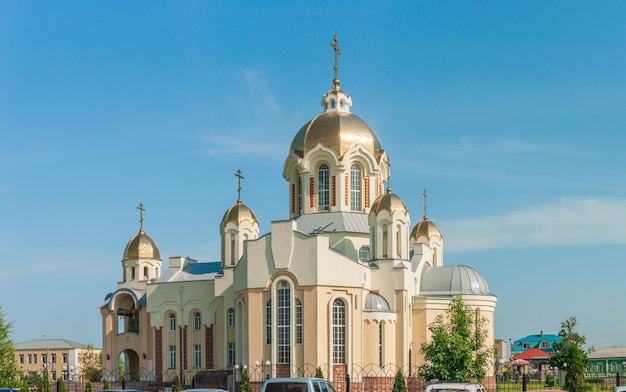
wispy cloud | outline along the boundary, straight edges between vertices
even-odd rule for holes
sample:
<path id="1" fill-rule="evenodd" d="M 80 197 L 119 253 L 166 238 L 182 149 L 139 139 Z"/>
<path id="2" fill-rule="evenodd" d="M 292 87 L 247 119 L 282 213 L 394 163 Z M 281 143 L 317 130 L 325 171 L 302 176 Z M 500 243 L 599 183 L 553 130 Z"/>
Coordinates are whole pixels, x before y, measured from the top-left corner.
<path id="1" fill-rule="evenodd" d="M 246 68 L 235 72 L 231 75 L 234 81 L 234 88 L 223 92 L 219 114 L 214 117 L 221 119 L 226 118 L 227 122 L 212 124 L 209 129 L 201 135 L 201 141 L 206 144 L 200 148 L 200 153 L 210 156 L 221 156 L 229 154 L 270 158 L 282 160 L 288 153 L 287 149 L 277 149 L 276 146 L 288 145 L 289 141 L 283 135 L 291 135 L 293 131 L 282 132 L 279 128 L 286 122 L 282 115 L 281 107 L 276 99 L 268 81 L 262 71 L 254 68 Z M 229 116 L 224 116 L 224 112 L 228 112 Z"/>
<path id="2" fill-rule="evenodd" d="M 450 221 L 445 223 L 446 249 L 450 251 L 463 251 L 557 245 L 585 245 L 626 243 L 626 199 L 604 198 L 587 198 L 585 199 L 561 199 L 551 204 L 541 205 L 499 216 L 491 216 L 480 219 Z"/>
<path id="3" fill-rule="evenodd" d="M 513 137 L 502 138 L 498 137 L 481 135 L 465 136 L 453 142 L 450 142 L 438 147 L 429 147 L 428 151 L 433 154 L 458 157 L 471 157 L 480 154 L 495 154 L 499 155 L 522 154 L 546 154 L 546 153 L 571 156 L 589 156 L 589 152 L 572 148 L 564 144 L 544 143 L 531 142 Z"/>
<path id="4" fill-rule="evenodd" d="M 206 148 L 201 148 L 201 153 L 210 156 L 220 156 L 230 154 L 245 156 L 266 157 L 272 159 L 284 159 L 287 155 L 288 151 L 285 149 L 276 148 L 277 145 L 285 145 L 285 143 L 279 144 L 276 140 L 260 139 L 251 134 L 233 132 L 228 135 L 204 135 L 203 139 L 207 144 Z"/>

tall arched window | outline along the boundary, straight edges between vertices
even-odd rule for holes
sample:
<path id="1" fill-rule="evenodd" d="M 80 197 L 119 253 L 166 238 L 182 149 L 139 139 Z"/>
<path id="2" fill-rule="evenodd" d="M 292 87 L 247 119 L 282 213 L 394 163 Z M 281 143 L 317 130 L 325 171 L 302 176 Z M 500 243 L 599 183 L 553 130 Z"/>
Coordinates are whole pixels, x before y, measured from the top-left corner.
<path id="1" fill-rule="evenodd" d="M 176 318 L 175 314 L 170 314 L 169 317 L 169 331 L 171 332 L 175 332 L 176 330 Z"/>
<path id="2" fill-rule="evenodd" d="M 329 168 L 327 164 L 321 164 L 318 169 L 318 207 L 319 211 L 329 211 L 329 196 L 330 191 Z"/>
<path id="3" fill-rule="evenodd" d="M 351 166 L 350 177 L 350 205 L 352 211 L 361 211 L 361 170 L 360 165 L 354 164 Z"/>
<path id="4" fill-rule="evenodd" d="M 388 227 L 384 225 L 382 235 L 382 257 L 387 259 L 388 255 Z"/>
<path id="5" fill-rule="evenodd" d="M 296 327 L 295 334 L 295 344 L 303 344 L 303 324 L 302 305 L 301 301 L 297 298 L 295 300 L 295 329 Z"/>
<path id="6" fill-rule="evenodd" d="M 235 235 L 231 233 L 230 236 L 230 265 L 235 265 Z"/>
<path id="7" fill-rule="evenodd" d="M 384 338 L 384 324 L 383 322 L 379 322 L 378 341 L 378 352 L 379 366 L 382 367 L 384 366 L 383 346 Z"/>
<path id="8" fill-rule="evenodd" d="M 332 352 L 333 364 L 346 364 L 346 303 L 341 299 L 338 298 L 333 301 L 332 308 Z"/>
<path id="9" fill-rule="evenodd" d="M 297 207 L 296 212 L 297 210 L 299 216 L 303 214 L 303 205 L 302 184 L 302 180 L 300 174 L 298 174 L 297 193 Z"/>
<path id="10" fill-rule="evenodd" d="M 396 254 L 398 258 L 401 258 L 402 254 L 401 249 L 401 228 L 399 225 L 396 229 Z"/>
<path id="11" fill-rule="evenodd" d="M 197 331 L 201 330 L 201 315 L 199 312 L 195 312 L 194 315 L 194 330 Z"/>
<path id="12" fill-rule="evenodd" d="M 272 302 L 273 301 L 269 300 L 266 305 L 266 313 L 265 328 L 266 332 L 265 337 L 265 344 L 271 344 L 272 342 Z"/>
<path id="13" fill-rule="evenodd" d="M 289 364 L 291 361 L 291 292 L 289 284 L 287 281 L 281 281 L 277 290 L 277 307 L 276 311 L 277 321 L 276 325 L 277 339 L 276 345 L 277 349 L 277 363 L 282 364 Z"/>
<path id="14" fill-rule="evenodd" d="M 231 328 L 235 327 L 235 309 L 233 308 L 229 308 L 227 314 L 228 312 L 228 327 Z"/>

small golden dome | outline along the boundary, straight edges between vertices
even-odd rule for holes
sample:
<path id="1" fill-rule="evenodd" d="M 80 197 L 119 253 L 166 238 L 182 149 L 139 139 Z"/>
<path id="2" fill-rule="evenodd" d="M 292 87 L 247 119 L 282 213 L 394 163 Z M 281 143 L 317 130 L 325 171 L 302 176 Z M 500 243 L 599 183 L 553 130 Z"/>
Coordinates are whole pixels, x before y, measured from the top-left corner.
<path id="1" fill-rule="evenodd" d="M 248 221 L 252 224 L 257 223 L 258 225 L 258 221 L 253 211 L 248 207 L 242 203 L 240 199 L 239 199 L 236 204 L 230 207 L 226 212 L 222 220 L 222 225 L 225 225 L 230 222 L 235 222 L 239 225 L 244 221 Z"/>
<path id="2" fill-rule="evenodd" d="M 399 211 L 406 215 L 408 212 L 406 206 L 401 198 L 391 192 L 391 188 L 387 188 L 387 192 L 383 195 L 375 200 L 371 208 L 371 213 L 377 214 L 384 210 L 388 211 L 391 216 L 396 212 Z"/>
<path id="3" fill-rule="evenodd" d="M 142 227 L 139 232 L 130 240 L 125 249 L 124 253 L 123 260 L 131 260 L 144 259 L 161 260 L 158 246 L 144 231 Z"/>
<path id="4" fill-rule="evenodd" d="M 421 236 L 425 236 L 429 241 L 431 238 L 436 236 L 440 238 L 443 238 L 439 229 L 436 224 L 429 220 L 427 216 L 424 216 L 423 220 L 418 223 L 411 231 L 410 238 L 415 239 Z"/>
<path id="5" fill-rule="evenodd" d="M 298 132 L 294 138 L 291 145 L 290 150 L 301 157 L 320 143 L 334 151 L 341 160 L 344 154 L 350 149 L 360 143 L 373 154 L 378 160 L 383 151 L 380 141 L 374 132 L 362 119 L 355 115 L 348 112 L 334 112 L 323 112 L 305 124 Z"/>

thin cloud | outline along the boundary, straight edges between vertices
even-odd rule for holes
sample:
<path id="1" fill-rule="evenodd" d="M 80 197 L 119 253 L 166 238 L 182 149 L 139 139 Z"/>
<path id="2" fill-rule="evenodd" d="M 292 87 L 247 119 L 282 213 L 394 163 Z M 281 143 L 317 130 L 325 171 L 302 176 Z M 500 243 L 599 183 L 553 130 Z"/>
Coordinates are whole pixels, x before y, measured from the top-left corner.
<path id="1" fill-rule="evenodd" d="M 278 135 L 291 134 L 278 131 L 276 125 L 284 123 L 281 108 L 277 101 L 263 72 L 254 68 L 246 68 L 235 72 L 232 76 L 235 81 L 236 88 L 225 92 L 223 99 L 227 104 L 227 111 L 233 115 L 228 117 L 228 124 L 211 124 L 211 130 L 207 130 L 200 136 L 202 141 L 206 146 L 200 148 L 200 153 L 209 156 L 220 156 L 230 154 L 270 158 L 274 160 L 283 160 L 289 151 L 275 148 L 279 145 L 285 145 L 289 141 L 277 139 Z M 223 116 L 223 109 L 219 115 Z M 214 132 L 217 128 L 221 132 Z"/>
<path id="2" fill-rule="evenodd" d="M 513 137 L 505 138 L 477 135 L 465 136 L 455 142 L 439 147 L 429 147 L 427 151 L 429 151 L 433 154 L 458 157 L 471 156 L 478 154 L 497 154 L 502 155 L 535 153 L 540 154 L 548 153 L 553 154 L 573 156 L 589 156 L 589 152 L 574 149 L 561 144 L 539 143 L 532 143 Z"/>
<path id="3" fill-rule="evenodd" d="M 626 199 L 604 198 L 588 198 L 584 199 L 561 199 L 552 204 L 546 204 L 524 210 L 516 211 L 500 216 L 492 216 L 479 219 L 452 221 L 445 224 L 446 247 L 450 252 L 494 249 L 499 248 L 534 247 L 556 245 L 569 245 L 621 244 L 626 243 Z"/>
<path id="4" fill-rule="evenodd" d="M 244 133 L 234 133 L 229 136 L 213 135 L 205 135 L 201 138 L 209 145 L 199 151 L 206 156 L 220 156 L 230 154 L 248 156 L 266 157 L 272 159 L 283 159 L 288 155 L 286 150 L 276 148 L 277 140 L 270 140 L 266 139 L 262 140 L 255 138 L 252 135 Z"/>

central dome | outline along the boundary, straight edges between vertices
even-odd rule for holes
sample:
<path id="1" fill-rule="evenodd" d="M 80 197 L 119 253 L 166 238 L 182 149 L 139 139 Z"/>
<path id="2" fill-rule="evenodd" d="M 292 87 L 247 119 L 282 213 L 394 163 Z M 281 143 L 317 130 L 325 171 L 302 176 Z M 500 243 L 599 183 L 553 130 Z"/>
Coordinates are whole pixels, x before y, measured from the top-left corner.
<path id="1" fill-rule="evenodd" d="M 340 160 L 344 154 L 350 149 L 359 144 L 363 145 L 366 149 L 370 151 L 378 160 L 383 151 L 380 141 L 372 129 L 359 117 L 349 112 L 327 111 L 318 115 L 304 125 L 298 132 L 294 138 L 290 147 L 291 151 L 301 157 L 320 143 L 335 152 Z"/>

